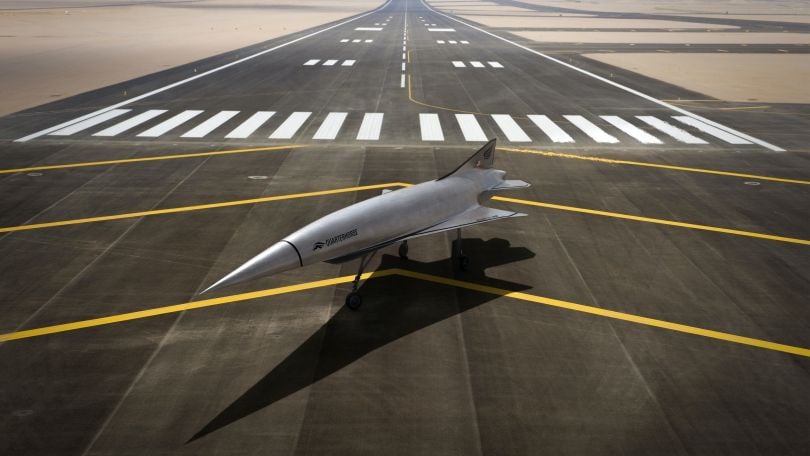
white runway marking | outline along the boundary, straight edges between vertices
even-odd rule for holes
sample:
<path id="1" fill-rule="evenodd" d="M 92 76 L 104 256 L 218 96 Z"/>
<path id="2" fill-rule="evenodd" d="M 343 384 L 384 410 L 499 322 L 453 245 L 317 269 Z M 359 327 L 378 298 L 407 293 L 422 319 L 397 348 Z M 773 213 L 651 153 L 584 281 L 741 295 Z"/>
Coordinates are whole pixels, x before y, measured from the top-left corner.
<path id="1" fill-rule="evenodd" d="M 275 111 L 258 111 L 225 136 L 225 138 L 246 138 L 252 134 L 262 125 L 274 115 Z"/>
<path id="2" fill-rule="evenodd" d="M 574 139 L 555 123 L 546 116 L 544 115 L 528 115 L 529 119 L 538 127 L 555 143 L 573 143 Z"/>
<path id="3" fill-rule="evenodd" d="M 484 68 L 485 66 L 484 64 L 479 61 L 470 61 L 471 66 L 475 67 L 476 68 Z"/>
<path id="4" fill-rule="evenodd" d="M 619 143 L 618 139 L 610 135 L 594 124 L 580 115 L 565 115 L 563 117 L 573 124 L 598 143 Z"/>
<path id="5" fill-rule="evenodd" d="M 93 136 L 112 137 L 127 131 L 160 115 L 168 111 L 166 110 L 158 110 L 149 110 L 133 117 L 94 134 Z"/>
<path id="6" fill-rule="evenodd" d="M 239 113 L 239 111 L 220 111 L 220 112 L 211 117 L 181 136 L 185 138 L 202 138 L 215 129 Z"/>
<path id="7" fill-rule="evenodd" d="M 294 112 L 268 137 L 271 139 L 291 139 L 297 131 L 310 116 L 312 112 Z"/>
<path id="8" fill-rule="evenodd" d="M 462 68 L 467 66 L 461 61 L 452 61 L 453 66 L 457 68 Z"/>
<path id="9" fill-rule="evenodd" d="M 681 142 L 688 144 L 708 144 L 707 142 L 683 130 L 657 118 L 653 116 L 636 116 L 636 117 L 649 125 Z"/>
<path id="10" fill-rule="evenodd" d="M 401 75 L 400 87 L 403 88 L 405 87 L 406 79 L 406 75 L 404 74 Z"/>
<path id="11" fill-rule="evenodd" d="M 402 55 L 402 60 L 406 60 L 406 55 L 404 52 Z"/>
<path id="12" fill-rule="evenodd" d="M 488 138 L 482 129 L 474 114 L 456 114 L 455 116 L 466 141 L 487 141 Z"/>
<path id="13" fill-rule="evenodd" d="M 364 117 L 356 138 L 358 140 L 379 140 L 379 139 L 384 113 L 366 113 Z"/>
<path id="14" fill-rule="evenodd" d="M 382 28 L 378 27 L 358 27 L 353 30 L 360 31 L 379 31 L 383 30 Z"/>
<path id="15" fill-rule="evenodd" d="M 330 112 L 326 117 L 321 125 L 313 137 L 313 139 L 324 140 L 330 140 L 335 139 L 341 128 L 346 118 L 348 113 L 344 112 Z"/>
<path id="16" fill-rule="evenodd" d="M 469 44 L 469 41 L 461 40 L 460 43 L 463 44 Z"/>
<path id="17" fill-rule="evenodd" d="M 323 66 L 332 66 L 339 61 L 335 59 L 328 59 L 330 60 L 326 60 L 323 64 Z"/>
<path id="18" fill-rule="evenodd" d="M 406 71 L 406 63 L 404 62 L 402 62 L 402 66 L 401 69 L 402 71 Z"/>
<path id="19" fill-rule="evenodd" d="M 203 112 L 202 110 L 186 110 L 147 130 L 137 135 L 139 137 L 159 137 L 180 125 L 195 117 Z"/>
<path id="20" fill-rule="evenodd" d="M 752 144 L 750 141 L 731 134 L 727 132 L 689 116 L 672 116 L 680 122 L 693 127 L 701 131 L 724 141 L 730 144 L 740 145 L 747 144 Z"/>
<path id="21" fill-rule="evenodd" d="M 631 136 L 643 144 L 662 144 L 662 141 L 618 116 L 602 115 L 600 117 L 625 133 Z"/>
<path id="22" fill-rule="evenodd" d="M 496 68 L 503 68 L 503 65 L 496 61 L 489 61 L 487 62 L 491 67 Z"/>
<path id="23" fill-rule="evenodd" d="M 437 42 L 436 40 L 437 44 L 445 44 L 445 41 L 443 40 L 437 40 Z"/>
<path id="24" fill-rule="evenodd" d="M 427 114 L 423 113 L 419 115 L 421 138 L 424 141 L 444 141 L 444 138 L 438 114 Z"/>
<path id="25" fill-rule="evenodd" d="M 373 39 L 367 39 L 363 41 L 366 43 L 372 43 L 373 41 Z"/>
<path id="26" fill-rule="evenodd" d="M 361 42 L 361 39 L 354 39 L 353 38 L 352 43 L 357 43 Z"/>
<path id="27" fill-rule="evenodd" d="M 457 44 L 457 41 L 453 40 L 448 41 L 449 44 Z"/>
<path id="28" fill-rule="evenodd" d="M 320 60 L 321 59 L 311 59 L 304 63 L 304 66 L 313 66 L 317 64 Z"/>
<path id="29" fill-rule="evenodd" d="M 340 65 L 343 66 L 353 66 L 356 61 L 354 60 L 346 60 Z"/>
<path id="30" fill-rule="evenodd" d="M 341 39 L 340 42 L 344 43 L 349 41 L 349 39 Z"/>
<path id="31" fill-rule="evenodd" d="M 84 130 L 127 113 L 131 109 L 115 109 L 77 123 L 71 125 L 48 134 L 50 135 L 59 136 L 67 136 Z"/>
<path id="32" fill-rule="evenodd" d="M 431 32 L 455 32 L 455 29 L 451 28 L 428 28 L 428 31 Z"/>
<path id="33" fill-rule="evenodd" d="M 510 142 L 530 142 L 531 140 L 510 115 L 502 114 L 492 114 L 491 116 L 495 121 Z"/>
<path id="34" fill-rule="evenodd" d="M 557 58 L 553 57 L 497 35 L 437 11 L 428 5 L 422 0 L 422 4 L 431 11 L 455 22 L 461 24 L 532 53 L 543 58 L 561 65 L 624 91 L 632 94 L 659 105 L 721 130 L 759 145 L 772 151 L 780 152 L 784 152 L 784 149 L 764 141 L 705 118 L 682 108 L 678 107 L 636 90 L 563 61 Z"/>
<path id="35" fill-rule="evenodd" d="M 402 49 L 403 52 L 407 51 L 406 50 L 406 46 L 403 46 Z"/>

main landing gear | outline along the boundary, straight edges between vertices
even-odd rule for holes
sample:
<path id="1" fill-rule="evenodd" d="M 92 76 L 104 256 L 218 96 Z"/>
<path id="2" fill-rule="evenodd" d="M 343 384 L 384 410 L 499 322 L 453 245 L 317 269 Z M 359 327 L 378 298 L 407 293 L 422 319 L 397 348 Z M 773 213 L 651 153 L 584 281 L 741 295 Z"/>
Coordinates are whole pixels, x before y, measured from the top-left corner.
<path id="1" fill-rule="evenodd" d="M 462 271 L 466 271 L 469 267 L 469 257 L 463 254 L 462 247 L 461 229 L 459 227 L 456 231 L 457 235 L 455 240 L 452 245 L 452 257 L 453 261 L 458 267 Z"/>

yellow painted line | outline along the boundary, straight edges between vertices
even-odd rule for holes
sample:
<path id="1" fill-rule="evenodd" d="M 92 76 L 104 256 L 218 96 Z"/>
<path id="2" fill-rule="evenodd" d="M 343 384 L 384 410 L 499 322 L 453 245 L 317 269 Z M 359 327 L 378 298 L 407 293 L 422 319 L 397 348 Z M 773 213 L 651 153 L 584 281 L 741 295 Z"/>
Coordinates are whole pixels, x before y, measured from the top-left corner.
<path id="1" fill-rule="evenodd" d="M 729 342 L 806 357 L 810 357 L 810 349 L 788 345 L 661 320 L 540 296 L 432 275 L 414 272 L 397 268 L 365 273 L 360 278 L 366 280 L 395 275 L 436 283 L 568 310 L 613 319 Z M 0 335 L 0 342 L 5 342 L 113 324 L 191 310 L 238 302 L 352 282 L 355 276 L 351 275 L 300 284 L 168 306 L 86 320 L 14 332 Z"/>
<path id="2" fill-rule="evenodd" d="M 226 304 L 318 288 L 350 282 L 354 281 L 354 275 L 352 275 L 271 289 L 197 301 L 187 303 L 168 306 L 74 322 L 9 333 L 0 335 L 0 342 L 16 340 L 112 324 L 141 319 L 162 315 Z M 360 278 L 364 280 L 374 277 L 382 277 L 393 274 L 389 269 L 384 271 L 364 273 Z"/>
<path id="3" fill-rule="evenodd" d="M 503 197 L 493 197 L 494 200 L 532 206 L 548 208 L 593 215 L 664 225 L 735 235 L 804 245 L 810 245 L 810 240 L 786 237 L 719 227 L 688 223 L 633 215 L 568 206 L 534 201 Z"/>
<path id="4" fill-rule="evenodd" d="M 384 188 L 395 186 L 409 185 L 400 183 L 388 183 L 386 184 L 379 184 L 310 192 L 294 194 L 281 195 L 250 199 L 198 205 L 178 207 L 94 217 L 24 225 L 0 228 L 1 233 L 40 229 L 71 225 L 118 220 L 132 218 L 203 210 L 268 202 L 311 197 Z"/>
<path id="5" fill-rule="evenodd" d="M 579 155 L 529 149 L 521 149 L 505 147 L 497 147 L 497 149 L 506 151 L 541 155 L 552 157 L 582 160 L 612 164 L 629 165 L 664 169 L 736 177 L 776 182 L 806 185 L 810 185 L 810 181 L 804 180 L 782 178 L 724 171 L 696 168 L 669 165 L 613 159 L 607 158 Z"/>
<path id="6" fill-rule="evenodd" d="M 23 168 L 0 170 L 0 174 L 5 174 L 26 172 L 59 169 L 84 167 L 110 165 L 165 160 L 178 159 L 247 153 L 299 148 L 304 147 L 301 145 L 284 145 L 282 146 L 277 146 L 257 148 L 216 151 L 158 156 L 154 156 L 138 158 L 74 163 L 38 166 Z"/>

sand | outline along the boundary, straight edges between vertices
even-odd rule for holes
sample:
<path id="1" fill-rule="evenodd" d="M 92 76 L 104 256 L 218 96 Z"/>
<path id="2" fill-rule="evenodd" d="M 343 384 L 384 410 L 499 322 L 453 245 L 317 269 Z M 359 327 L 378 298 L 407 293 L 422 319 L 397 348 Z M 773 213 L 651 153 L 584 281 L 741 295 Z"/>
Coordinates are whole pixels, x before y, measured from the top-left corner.
<path id="1" fill-rule="evenodd" d="M 590 32 L 564 31 L 560 32 L 550 31 L 517 31 L 511 33 L 531 40 L 543 42 L 590 43 L 621 43 L 702 44 L 810 44 L 810 34 L 794 33 L 737 33 L 715 32 L 708 33 L 692 32 Z"/>
<path id="2" fill-rule="evenodd" d="M 589 58 L 629 70 L 725 101 L 780 103 L 810 103 L 810 55 L 768 54 L 729 54 L 671 53 L 667 54 L 653 53 L 618 53 L 616 54 L 584 54 Z"/>
<path id="3" fill-rule="evenodd" d="M 520 0 L 526 3 L 575 9 L 586 11 L 611 12 L 618 12 L 685 15 L 716 14 L 800 15 L 810 18 L 810 2 L 803 0 L 744 0 L 722 1 L 690 0 Z"/>
<path id="4" fill-rule="evenodd" d="M 55 100 L 131 79 L 346 17 L 383 5 L 384 0 L 299 0 L 291 1 L 275 0 L 263 3 L 240 0 L 204 0 L 177 2 L 146 1 L 133 5 L 138 0 L 40 1 L 0 1 L 0 116 Z M 12 10 L 21 6 L 29 7 L 24 10 Z"/>

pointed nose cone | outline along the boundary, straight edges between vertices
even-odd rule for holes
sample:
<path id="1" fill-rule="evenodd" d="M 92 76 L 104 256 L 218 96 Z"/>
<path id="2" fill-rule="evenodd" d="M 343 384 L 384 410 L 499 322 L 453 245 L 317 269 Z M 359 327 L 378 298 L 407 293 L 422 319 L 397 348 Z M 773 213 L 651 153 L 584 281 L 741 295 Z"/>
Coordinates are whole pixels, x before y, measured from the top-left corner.
<path id="1" fill-rule="evenodd" d="M 200 293 L 201 294 L 220 288 L 225 287 L 246 281 L 261 276 L 268 276 L 301 266 L 300 258 L 295 248 L 289 243 L 284 240 L 273 245 L 215 283 Z"/>

